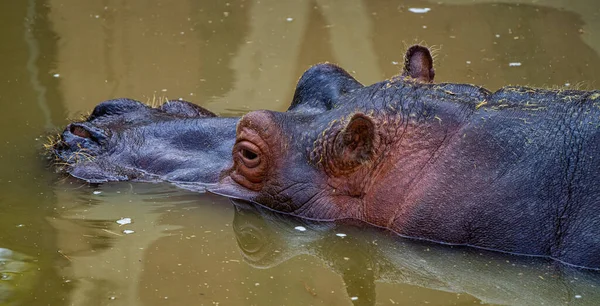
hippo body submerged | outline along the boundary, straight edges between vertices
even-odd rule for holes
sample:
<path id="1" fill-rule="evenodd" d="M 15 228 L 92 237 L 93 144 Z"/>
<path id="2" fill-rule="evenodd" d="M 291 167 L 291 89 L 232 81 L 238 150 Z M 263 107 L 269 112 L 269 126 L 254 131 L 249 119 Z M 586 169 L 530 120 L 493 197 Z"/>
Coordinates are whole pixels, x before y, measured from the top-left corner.
<path id="1" fill-rule="evenodd" d="M 592 97 L 600 93 L 569 91 L 557 92 L 514 87 L 505 88 L 493 94 L 474 86 L 447 84 L 423 84 L 394 79 L 355 91 L 330 112 L 307 117 L 267 111 L 254 112 L 243 117 L 238 125 L 238 144 L 248 140 L 256 145 L 256 154 L 268 164 L 261 173 L 250 173 L 241 157 L 237 159 L 229 174 L 213 192 L 256 202 L 277 210 L 313 219 L 356 218 L 397 232 L 403 235 L 454 244 L 463 244 L 516 253 L 548 256 L 577 265 L 600 267 L 600 162 L 599 109 Z"/>
<path id="2" fill-rule="evenodd" d="M 434 76 L 431 57 L 425 47 L 409 48 L 404 75 L 365 87 L 336 65 L 322 64 L 309 69 L 300 80 L 291 107 L 287 112 L 255 111 L 223 127 L 227 140 L 220 139 L 232 154 L 209 168 L 205 163 L 182 163 L 196 168 L 195 172 L 210 172 L 208 191 L 226 196 L 255 202 L 274 210 L 306 218 L 325 220 L 353 218 L 411 237 L 445 243 L 466 245 L 514 253 L 549 257 L 577 266 L 600 269 L 600 91 L 557 91 L 508 86 L 493 93 L 477 86 L 458 84 L 431 84 Z M 171 129 L 171 138 L 186 133 L 185 123 Z M 196 179 L 188 177 L 184 188 L 194 189 Z M 191 151 L 198 150 L 202 157 L 212 152 L 193 145 Z M 170 146 L 161 146 L 168 161 L 171 155 Z M 196 137 L 212 137 L 213 133 L 196 133 Z M 177 163 L 165 163 L 160 167 L 178 167 Z M 168 141 L 166 137 L 156 137 L 155 142 Z M 212 126 L 211 122 L 202 120 L 202 126 Z M 224 169 L 215 177 L 215 169 Z"/>

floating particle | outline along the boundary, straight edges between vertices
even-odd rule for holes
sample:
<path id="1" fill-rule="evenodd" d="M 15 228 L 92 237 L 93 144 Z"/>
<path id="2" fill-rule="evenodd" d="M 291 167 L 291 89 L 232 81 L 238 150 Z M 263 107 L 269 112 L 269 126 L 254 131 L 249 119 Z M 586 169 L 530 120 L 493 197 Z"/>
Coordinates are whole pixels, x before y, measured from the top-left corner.
<path id="1" fill-rule="evenodd" d="M 123 218 L 116 221 L 116 223 L 120 224 L 118 225 L 122 225 L 131 224 L 132 223 L 132 219 L 130 218 Z"/>
<path id="2" fill-rule="evenodd" d="M 95 195 L 98 195 L 102 193 L 101 191 L 93 191 L 94 196 Z"/>
<path id="3" fill-rule="evenodd" d="M 126 234 L 131 234 L 135 232 L 136 231 L 130 230 L 123 230 L 123 233 Z"/>
<path id="4" fill-rule="evenodd" d="M 430 8 L 409 8 L 408 10 L 413 13 L 421 14 L 429 12 L 432 9 Z"/>
<path id="5" fill-rule="evenodd" d="M 302 226 L 297 226 L 293 229 L 303 232 L 306 231 L 306 228 Z"/>
<path id="6" fill-rule="evenodd" d="M 57 78 L 61 76 L 60 75 L 59 73 L 55 73 L 54 75 L 53 73 L 53 77 Z"/>
<path id="7" fill-rule="evenodd" d="M 508 66 L 513 67 L 517 67 L 523 65 L 519 62 L 512 62 L 508 64 L 510 65 Z"/>
<path id="8" fill-rule="evenodd" d="M 341 237 L 345 237 L 348 236 L 344 233 L 336 233 L 336 236 Z"/>
<path id="9" fill-rule="evenodd" d="M 292 22 L 294 19 L 290 17 L 289 17 L 285 19 L 287 20 L 285 21 Z"/>

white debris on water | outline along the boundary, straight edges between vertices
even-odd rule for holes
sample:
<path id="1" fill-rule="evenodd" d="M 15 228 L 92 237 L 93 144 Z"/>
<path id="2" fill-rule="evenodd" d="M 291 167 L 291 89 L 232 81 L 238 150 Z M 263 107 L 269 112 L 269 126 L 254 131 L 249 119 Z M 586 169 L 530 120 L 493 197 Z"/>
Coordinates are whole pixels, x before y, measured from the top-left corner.
<path id="1" fill-rule="evenodd" d="M 102 193 L 101 191 L 93 191 L 94 196 L 95 195 L 98 195 Z"/>
<path id="2" fill-rule="evenodd" d="M 341 237 L 345 237 L 348 236 L 344 233 L 336 233 L 336 236 Z"/>
<path id="3" fill-rule="evenodd" d="M 52 75 L 54 76 L 53 77 L 57 78 L 60 77 L 60 74 L 56 73 Z"/>
<path id="4" fill-rule="evenodd" d="M 513 67 L 517 67 L 523 65 L 519 62 L 512 62 L 508 64 L 510 65 L 508 66 Z"/>
<path id="5" fill-rule="evenodd" d="M 583 297 L 580 295 L 577 295 L 573 296 L 577 299 L 579 299 Z"/>
<path id="6" fill-rule="evenodd" d="M 429 12 L 432 9 L 430 8 L 409 8 L 408 10 L 413 13 L 421 14 Z"/>
<path id="7" fill-rule="evenodd" d="M 126 234 L 131 234 L 135 232 L 136 231 L 130 230 L 123 230 L 123 233 Z"/>
<path id="8" fill-rule="evenodd" d="M 351 297 L 351 300 L 354 301 L 358 300 L 358 297 Z"/>
<path id="9" fill-rule="evenodd" d="M 285 21 L 292 22 L 294 19 L 290 17 L 289 17 L 285 19 L 287 20 Z"/>
<path id="10" fill-rule="evenodd" d="M 297 226 L 293 229 L 303 232 L 306 231 L 306 228 L 302 226 Z"/>
<path id="11" fill-rule="evenodd" d="M 116 221 L 116 223 L 120 224 L 118 225 L 122 225 L 131 224 L 132 223 L 132 219 L 130 218 L 123 218 Z"/>
<path id="12" fill-rule="evenodd" d="M 471 61 L 466 61 L 466 64 L 471 64 Z"/>

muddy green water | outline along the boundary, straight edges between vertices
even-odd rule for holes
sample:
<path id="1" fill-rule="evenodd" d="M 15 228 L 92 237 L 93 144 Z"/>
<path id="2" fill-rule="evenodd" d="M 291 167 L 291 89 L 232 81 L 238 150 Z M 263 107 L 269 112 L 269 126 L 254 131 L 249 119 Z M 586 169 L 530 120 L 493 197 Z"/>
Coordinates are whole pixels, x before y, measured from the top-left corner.
<path id="1" fill-rule="evenodd" d="M 325 61 L 336 62 L 367 84 L 389 77 L 400 71 L 404 49 L 415 42 L 424 42 L 436 50 L 436 81 L 475 83 L 493 89 L 509 84 L 554 87 L 600 88 L 600 2 L 593 0 L 507 1 L 503 4 L 466 0 L 404 1 L 328 0 L 298 1 L 260 0 L 202 1 L 140 1 L 21 0 L 0 2 L 0 305 L 393 305 L 456 305 L 479 304 L 543 305 L 600 305 L 600 276 L 596 273 L 568 268 L 551 262 L 487 252 L 406 241 L 380 231 L 361 228 L 351 224 L 312 223 L 235 206 L 226 199 L 182 191 L 166 184 L 110 184 L 91 186 L 53 173 L 39 153 L 46 136 L 108 98 L 128 97 L 150 102 L 166 98 L 185 98 L 224 115 L 239 115 L 254 109 L 286 110 L 299 75 L 312 64 Z"/>

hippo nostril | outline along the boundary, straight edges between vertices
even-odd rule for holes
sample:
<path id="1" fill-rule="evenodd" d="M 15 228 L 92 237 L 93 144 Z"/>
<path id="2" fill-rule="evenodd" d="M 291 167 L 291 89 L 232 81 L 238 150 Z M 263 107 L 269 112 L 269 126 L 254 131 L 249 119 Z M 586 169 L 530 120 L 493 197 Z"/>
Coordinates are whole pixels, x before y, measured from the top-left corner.
<path id="1" fill-rule="evenodd" d="M 91 135 L 89 131 L 88 131 L 84 128 L 80 126 L 74 125 L 73 124 L 70 128 L 70 132 L 73 134 L 82 138 L 91 138 Z"/>
<path id="2" fill-rule="evenodd" d="M 62 136 L 64 141 L 68 144 L 82 144 L 83 142 L 88 143 L 94 143 L 99 144 L 104 143 L 108 135 L 104 130 L 93 125 L 85 122 L 81 123 L 73 123 L 68 126 Z"/>

